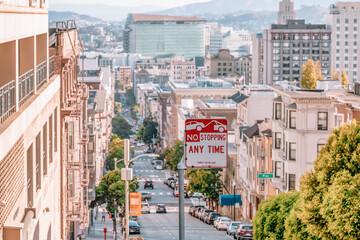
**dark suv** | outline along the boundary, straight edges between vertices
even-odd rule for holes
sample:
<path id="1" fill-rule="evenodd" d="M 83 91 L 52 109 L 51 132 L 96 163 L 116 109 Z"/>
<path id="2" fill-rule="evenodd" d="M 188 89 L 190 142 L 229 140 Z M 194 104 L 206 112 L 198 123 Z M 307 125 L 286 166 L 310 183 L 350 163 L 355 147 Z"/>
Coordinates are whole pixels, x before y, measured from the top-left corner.
<path id="1" fill-rule="evenodd" d="M 154 189 L 154 183 L 151 181 L 145 181 L 144 184 L 144 189 L 149 188 Z"/>

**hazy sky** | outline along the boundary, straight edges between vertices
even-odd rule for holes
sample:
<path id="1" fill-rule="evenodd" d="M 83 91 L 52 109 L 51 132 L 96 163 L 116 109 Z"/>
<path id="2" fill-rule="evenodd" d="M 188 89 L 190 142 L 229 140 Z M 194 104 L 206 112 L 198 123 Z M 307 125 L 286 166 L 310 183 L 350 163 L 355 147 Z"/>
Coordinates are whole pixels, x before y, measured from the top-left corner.
<path id="1" fill-rule="evenodd" d="M 162 7 L 167 8 L 185 5 L 187 4 L 199 2 L 206 2 L 211 0 L 131 0 L 133 1 L 125 0 L 50 0 L 50 4 L 66 4 L 70 3 L 81 4 L 98 4 L 96 3 L 111 5 L 132 6 L 149 5 L 153 5 Z"/>

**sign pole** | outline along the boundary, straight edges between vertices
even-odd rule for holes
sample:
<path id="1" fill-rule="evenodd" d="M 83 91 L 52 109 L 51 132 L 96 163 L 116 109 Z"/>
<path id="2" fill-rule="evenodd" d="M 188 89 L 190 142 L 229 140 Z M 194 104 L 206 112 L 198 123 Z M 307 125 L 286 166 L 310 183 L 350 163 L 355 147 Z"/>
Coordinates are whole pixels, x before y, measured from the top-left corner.
<path id="1" fill-rule="evenodd" d="M 184 156 L 183 156 L 180 162 L 177 167 L 178 167 L 179 177 L 179 240 L 185 240 L 185 228 L 184 209 L 184 172 L 186 168 L 185 165 L 185 160 Z"/>
<path id="2" fill-rule="evenodd" d="M 129 184 L 128 180 L 125 180 L 125 239 L 127 240 L 129 235 Z M 124 158 L 125 168 L 128 169 L 129 160 L 130 154 L 130 148 L 129 139 L 124 139 Z"/>

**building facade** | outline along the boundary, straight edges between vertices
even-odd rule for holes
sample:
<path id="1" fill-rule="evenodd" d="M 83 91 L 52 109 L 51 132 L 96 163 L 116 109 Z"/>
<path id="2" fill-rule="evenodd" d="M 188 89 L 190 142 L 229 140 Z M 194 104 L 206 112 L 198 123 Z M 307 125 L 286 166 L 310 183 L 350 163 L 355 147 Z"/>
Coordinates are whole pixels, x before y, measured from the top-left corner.
<path id="1" fill-rule="evenodd" d="M 62 229 L 61 218 L 61 200 L 58 195 L 61 190 L 60 120 L 60 74 L 54 74 L 54 58 L 49 58 L 48 23 L 48 6 L 47 1 L 14 1 L 10 0 L 0 3 L 0 29 L 2 29 L 0 36 L 0 85 L 0 224 L 0 239 L 9 240 L 26 239 L 30 240 L 41 239 L 53 239 L 60 238 Z"/>
<path id="2" fill-rule="evenodd" d="M 286 24 L 287 22 L 287 20 L 295 20 L 296 18 L 296 13 L 294 9 L 294 2 L 293 2 L 290 0 L 281 0 L 283 1 L 279 2 L 279 7 L 277 24 Z"/>
<path id="3" fill-rule="evenodd" d="M 135 14 L 133 13 L 128 15 L 124 31 L 124 51 L 128 53 L 138 53 L 144 56 L 158 58 L 164 57 L 183 56 L 188 60 L 193 58 L 203 62 L 205 55 L 204 27 L 205 23 L 204 18 L 168 16 L 144 14 Z"/>
<path id="4" fill-rule="evenodd" d="M 235 63 L 235 72 L 239 75 L 243 85 L 248 85 L 252 83 L 252 56 L 250 55 L 246 55 L 248 56 L 243 56 L 238 58 Z"/>
<path id="5" fill-rule="evenodd" d="M 341 73 L 342 70 L 346 71 L 350 85 L 358 81 L 360 72 L 359 60 L 360 56 L 359 50 L 360 36 L 359 32 L 360 12 L 360 2 L 352 2 L 338 2 L 330 6 L 329 11 L 326 17 L 326 21 L 331 27 L 332 33 L 331 37 L 333 41 L 331 48 L 331 60 L 332 68 Z"/>
<path id="6" fill-rule="evenodd" d="M 222 49 L 220 50 L 219 50 L 218 54 L 211 57 L 210 72 L 210 77 L 214 78 L 223 77 L 231 77 L 235 76 L 236 72 L 236 58 L 229 53 L 231 52 L 227 49 Z"/>
<path id="7" fill-rule="evenodd" d="M 305 24 L 305 20 L 288 20 L 286 24 L 273 24 L 270 29 L 265 29 L 262 35 L 257 35 L 254 48 L 253 57 L 253 70 L 259 72 L 254 72 L 253 77 L 255 82 L 266 84 L 271 84 L 280 81 L 293 81 L 298 82 L 302 75 L 302 66 L 310 59 L 315 61 L 320 61 L 322 73 L 325 77 L 331 75 L 331 56 L 330 52 L 331 44 L 331 30 L 327 28 L 325 24 Z M 259 76 L 262 72 L 263 76 Z"/>
<path id="8" fill-rule="evenodd" d="M 132 87 L 132 80 L 131 67 L 129 66 L 125 66 L 121 67 L 117 67 L 115 68 L 116 76 L 118 76 L 119 77 L 114 80 L 116 81 L 120 81 L 118 82 L 122 84 L 126 87 Z"/>
<path id="9" fill-rule="evenodd" d="M 185 82 L 194 81 L 196 76 L 196 65 L 195 61 L 187 61 L 186 62 L 184 58 L 173 58 L 171 62 L 170 69 L 170 81 L 183 81 Z"/>

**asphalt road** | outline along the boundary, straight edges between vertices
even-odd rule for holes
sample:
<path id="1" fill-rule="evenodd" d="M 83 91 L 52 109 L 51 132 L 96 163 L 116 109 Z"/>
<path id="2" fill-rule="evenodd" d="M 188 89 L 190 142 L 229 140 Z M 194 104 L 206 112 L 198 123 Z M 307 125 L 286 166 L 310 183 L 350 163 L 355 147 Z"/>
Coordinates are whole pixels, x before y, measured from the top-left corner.
<path id="1" fill-rule="evenodd" d="M 152 198 L 149 202 L 151 207 L 151 213 L 140 216 L 138 221 L 141 226 L 141 236 L 143 236 L 145 240 L 167 240 L 178 239 L 178 198 L 173 196 L 173 190 L 161 182 L 171 174 L 163 170 L 155 170 L 153 165 L 151 165 L 151 158 L 147 157 L 143 157 L 134 161 L 132 166 L 134 174 L 142 178 L 140 185 L 139 191 L 147 191 L 152 194 Z M 185 240 L 211 240 L 232 239 L 223 231 L 219 231 L 195 218 L 190 216 L 187 212 L 188 207 L 194 203 L 198 205 L 199 201 L 198 199 L 185 198 Z M 160 203 L 167 205 L 167 213 L 155 213 L 155 206 Z M 146 180 L 152 180 L 154 183 L 154 189 L 143 189 L 143 182 Z M 135 151 L 136 155 L 141 154 L 146 147 L 142 147 L 142 149 L 136 148 Z M 131 235 L 130 238 L 135 237 L 140 235 Z"/>

